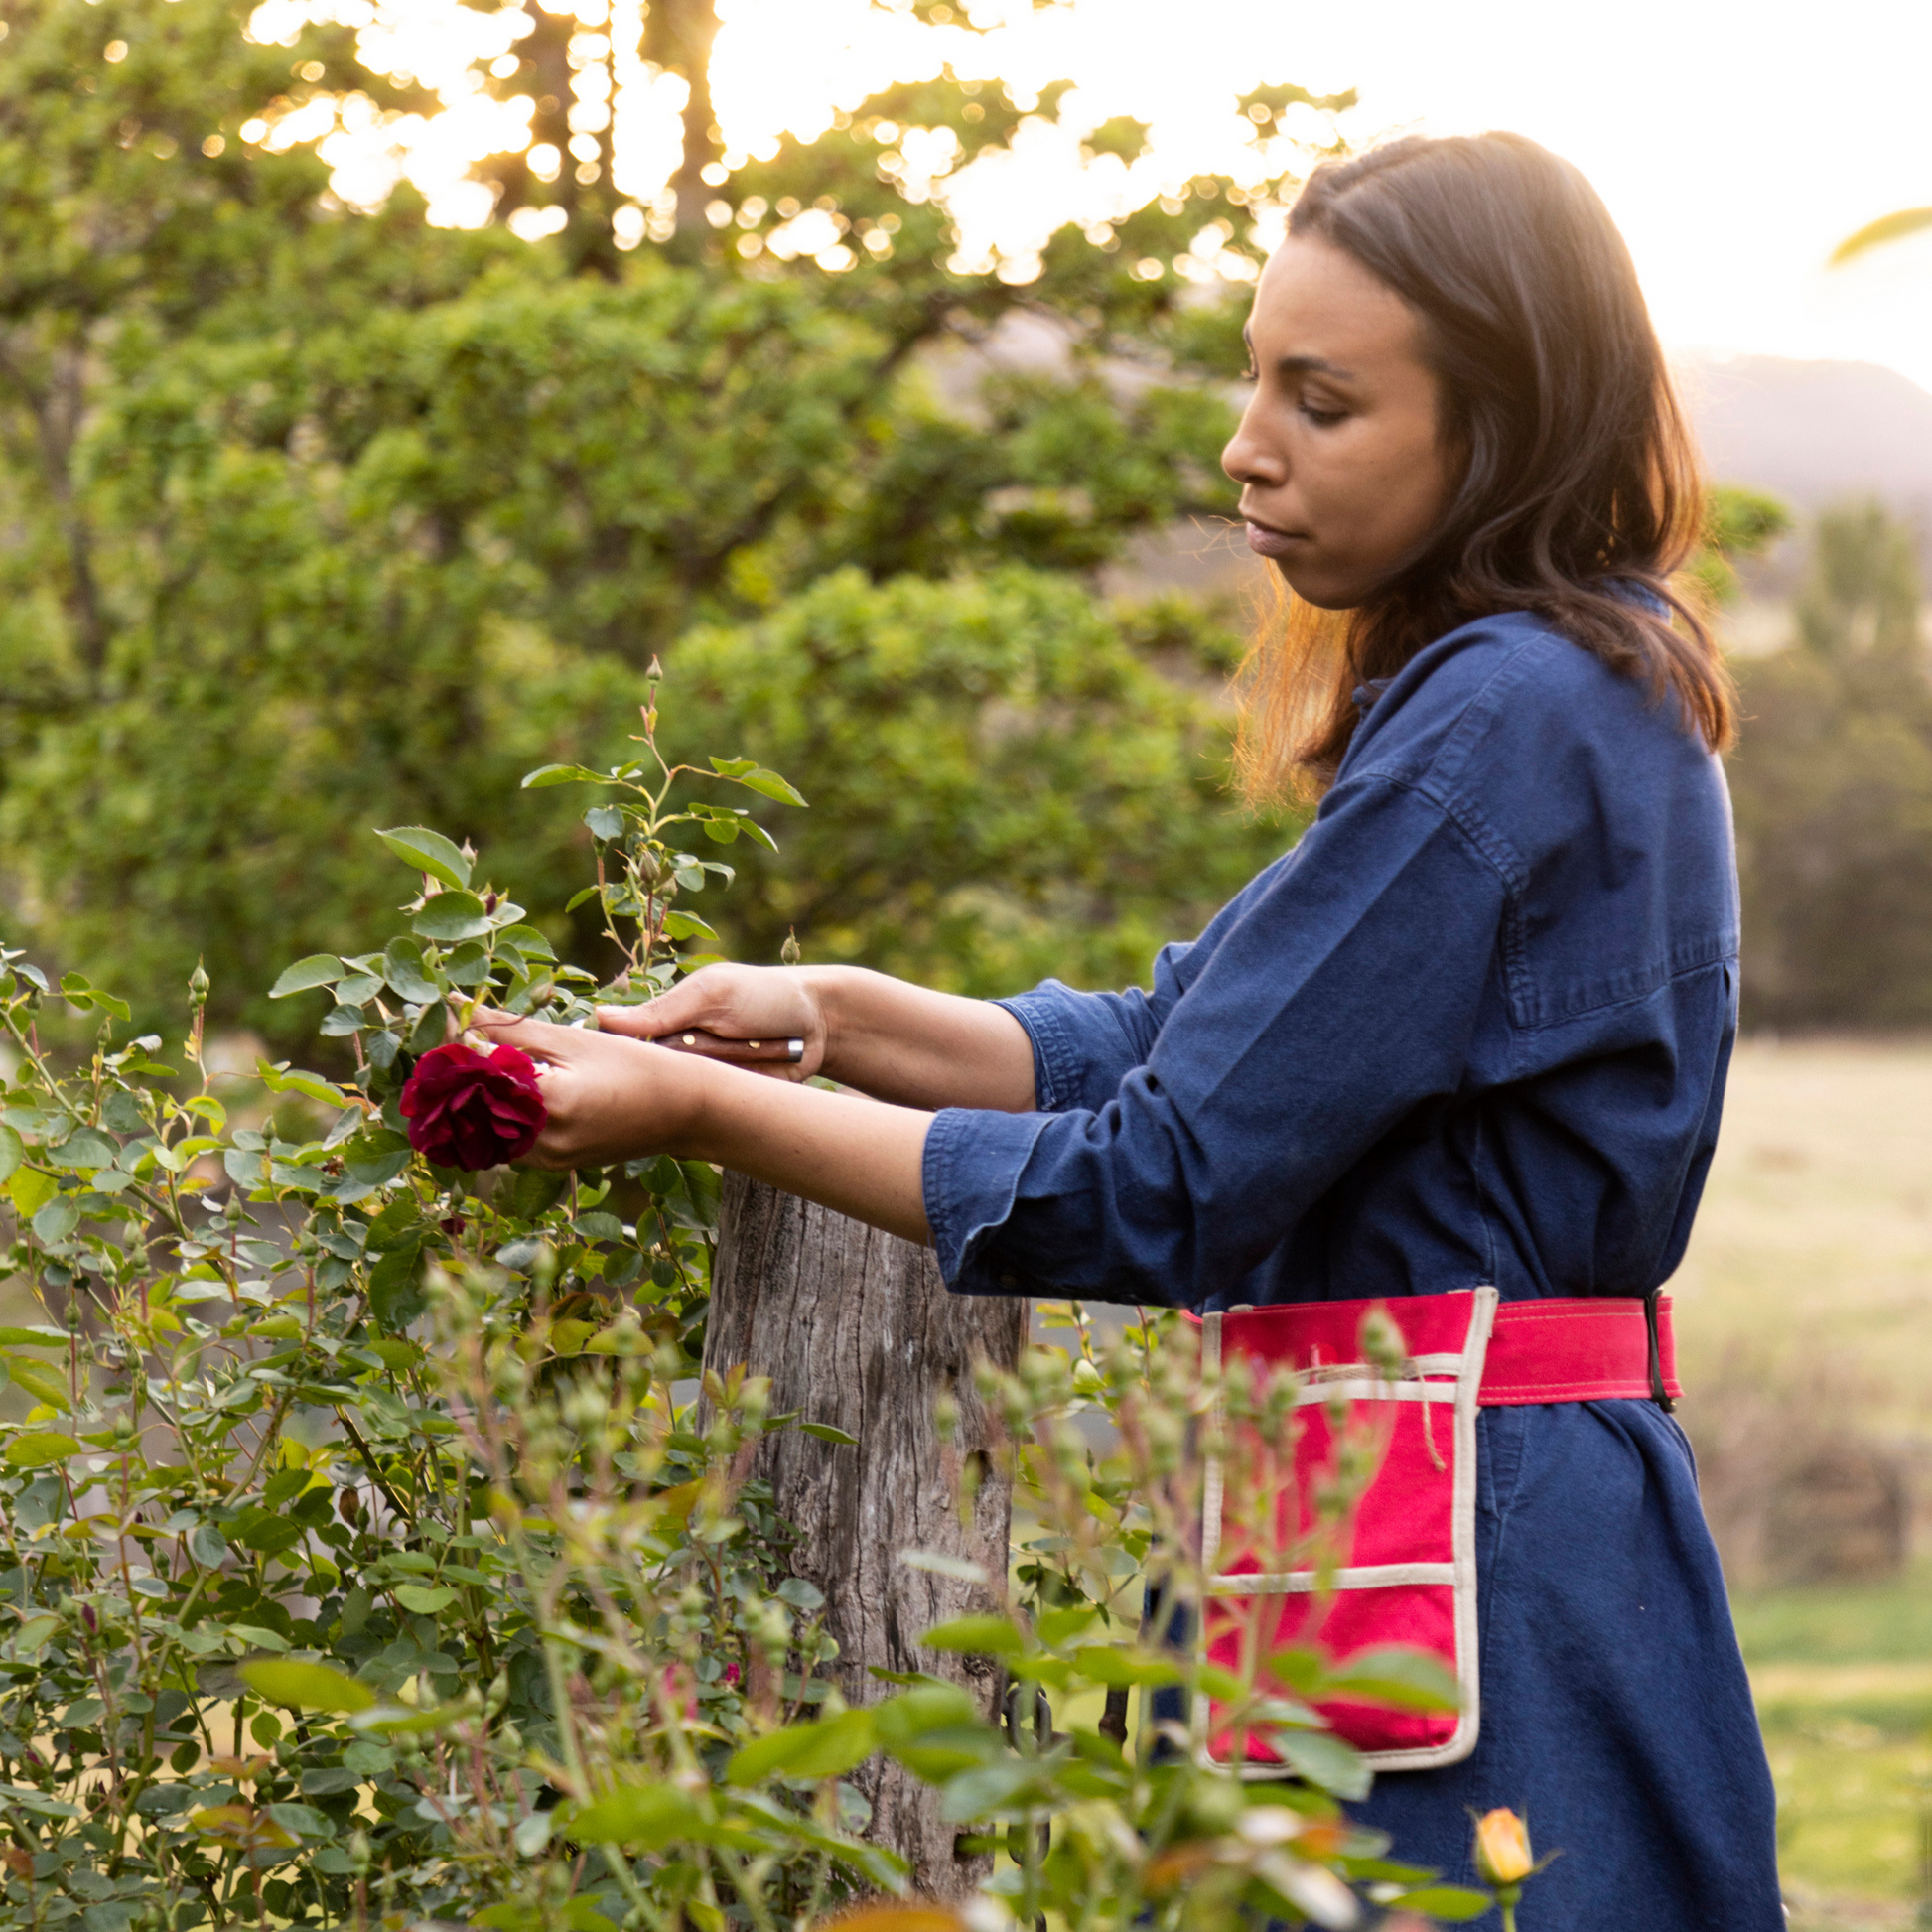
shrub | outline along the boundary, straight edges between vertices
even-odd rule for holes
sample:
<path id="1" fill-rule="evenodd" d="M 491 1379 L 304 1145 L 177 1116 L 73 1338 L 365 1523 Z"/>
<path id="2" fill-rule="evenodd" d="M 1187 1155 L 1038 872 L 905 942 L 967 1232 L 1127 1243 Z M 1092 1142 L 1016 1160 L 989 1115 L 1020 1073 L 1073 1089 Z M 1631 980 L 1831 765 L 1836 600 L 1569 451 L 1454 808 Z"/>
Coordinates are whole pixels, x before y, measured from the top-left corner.
<path id="1" fill-rule="evenodd" d="M 422 878 L 408 935 L 377 953 L 310 956 L 283 974 L 278 993 L 332 992 L 321 1034 L 353 1043 L 358 1071 L 342 1085 L 281 1064 L 224 1099 L 203 1053 L 199 974 L 183 1078 L 151 1035 L 116 1041 L 126 1009 L 76 974 L 54 986 L 17 951 L 0 971 L 0 1025 L 15 1053 L 0 1130 L 0 1166 L 16 1226 L 7 1263 L 39 1304 L 0 1343 L 27 1412 L 0 1425 L 0 1534 L 7 1546 L 0 1658 L 0 1927 L 468 1922 L 497 1928 L 799 1926 L 904 1880 L 846 1774 L 881 1749 L 943 1790 L 948 1816 L 1012 1854 L 967 1920 L 982 1929 L 1051 1911 L 1090 1926 L 1230 1924 L 1239 1913 L 1351 1925 L 1362 1891 L 1450 1917 L 1486 1910 L 1485 1895 L 1432 1885 L 1339 1812 L 1367 1777 L 1305 1706 L 1144 1638 L 1142 1593 L 1197 1594 L 1200 1457 L 1225 1447 L 1234 1496 L 1255 1490 L 1182 1327 L 1137 1327 L 1113 1350 L 1033 1351 L 1014 1377 L 984 1372 L 1034 1523 L 1016 1611 L 927 1632 L 928 1646 L 988 1652 L 1048 1700 L 1009 1732 L 953 1685 L 914 1678 L 877 1707 L 841 1708 L 815 1589 L 790 1574 L 768 1491 L 733 1475 L 751 1439 L 784 1427 L 756 1376 L 706 1377 L 703 1406 L 677 1399 L 699 1363 L 717 1191 L 712 1171 L 660 1158 L 602 1173 L 454 1172 L 412 1153 L 396 1103 L 408 1067 L 484 998 L 517 1010 L 581 1017 L 589 988 L 459 847 L 421 827 L 381 834 Z M 782 778 L 743 761 L 669 770 L 656 756 L 652 698 L 637 755 L 609 774 L 549 766 L 530 785 L 598 780 L 614 800 L 591 808 L 600 903 L 627 963 L 618 997 L 638 997 L 688 964 L 706 929 L 687 906 L 724 869 L 708 852 L 760 834 L 715 787 L 790 796 Z M 1192 1757 L 1186 1733 L 1081 1723 L 1082 1699 L 1161 1685 L 1211 1692 L 1299 1768 L 1297 1780 L 1253 1785 Z M 1287 1441 L 1295 1385 L 1228 1379 L 1220 1407 Z M 94 1050 L 64 1068 L 42 1047 L 39 1020 L 59 1003 L 100 1016 Z M 1323 1502 L 1316 1536 L 1333 1535 L 1373 1462 L 1360 1454 Z M 1335 1681 L 1319 1656 L 1271 1660 L 1305 1697 Z M 1099 1411 L 1117 1424 L 1120 1449 L 1097 1459 L 1081 1429 Z M 1419 1663 L 1402 1696 L 1441 1694 Z"/>

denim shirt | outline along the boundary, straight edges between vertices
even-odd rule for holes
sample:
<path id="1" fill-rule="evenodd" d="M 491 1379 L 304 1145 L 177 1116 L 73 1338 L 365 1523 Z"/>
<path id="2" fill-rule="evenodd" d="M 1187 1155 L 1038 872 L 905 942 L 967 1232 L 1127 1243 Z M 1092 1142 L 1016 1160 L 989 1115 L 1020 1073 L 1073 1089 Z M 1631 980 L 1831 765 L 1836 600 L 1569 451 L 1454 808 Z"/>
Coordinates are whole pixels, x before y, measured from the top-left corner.
<path id="1" fill-rule="evenodd" d="M 1720 764 L 1660 696 L 1522 613 L 1470 622 L 1422 651 L 1385 689 L 1358 692 L 1364 713 L 1333 787 L 1299 845 L 1253 880 L 1194 942 L 1163 949 L 1150 991 L 1084 995 L 1053 981 L 1006 1002 L 1034 1042 L 1037 1111 L 1017 1115 L 949 1108 L 935 1116 L 924 1153 L 923 1196 L 945 1280 L 960 1293 L 1059 1295 L 1191 1308 L 1405 1295 L 1495 1285 L 1505 1298 L 1642 1294 L 1668 1278 L 1682 1257 L 1715 1143 L 1736 1013 L 1737 898 L 1727 796 Z"/>

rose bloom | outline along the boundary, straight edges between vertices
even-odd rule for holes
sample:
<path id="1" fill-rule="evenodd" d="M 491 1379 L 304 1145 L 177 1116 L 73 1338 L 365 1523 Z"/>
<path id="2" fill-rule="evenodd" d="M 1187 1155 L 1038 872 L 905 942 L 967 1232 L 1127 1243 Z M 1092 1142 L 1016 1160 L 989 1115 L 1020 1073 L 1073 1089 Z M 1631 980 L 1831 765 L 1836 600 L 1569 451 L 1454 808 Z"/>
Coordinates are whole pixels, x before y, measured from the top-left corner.
<path id="1" fill-rule="evenodd" d="M 534 1145 L 548 1117 L 533 1062 L 517 1048 L 500 1044 L 486 1055 L 457 1041 L 434 1048 L 420 1057 L 398 1100 L 412 1148 L 437 1165 L 473 1172 L 518 1159 Z"/>
<path id="2" fill-rule="evenodd" d="M 1534 1863 L 1525 1823 L 1512 1810 L 1497 1807 L 1478 1820 L 1475 1834 L 1474 1861 L 1479 1875 L 1492 1886 L 1509 1886 L 1518 1884 L 1533 1872 Z"/>

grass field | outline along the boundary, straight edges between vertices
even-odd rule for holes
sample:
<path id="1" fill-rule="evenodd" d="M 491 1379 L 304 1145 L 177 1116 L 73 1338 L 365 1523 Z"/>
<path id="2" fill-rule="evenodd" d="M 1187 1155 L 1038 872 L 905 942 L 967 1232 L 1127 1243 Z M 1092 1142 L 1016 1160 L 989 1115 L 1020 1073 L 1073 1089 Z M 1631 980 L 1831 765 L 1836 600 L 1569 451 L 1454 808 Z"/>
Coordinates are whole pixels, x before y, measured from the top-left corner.
<path id="1" fill-rule="evenodd" d="M 1932 1440 L 1932 1039 L 1894 1043 L 1752 1041 L 1741 1043 L 1732 1068 L 1723 1134 L 1689 1255 L 1673 1283 L 1682 1354 L 1692 1379 L 1728 1345 L 1741 1342 L 1797 1362 L 1831 1361 L 1868 1386 L 1868 1421 L 1875 1427 Z"/>
<path id="2" fill-rule="evenodd" d="M 1699 1372 L 1713 1375 L 1739 1350 L 1789 1382 L 1801 1401 L 1807 1372 L 1822 1369 L 1839 1393 L 1854 1390 L 1861 1424 L 1897 1443 L 1932 1443 L 1932 1043 L 1756 1042 L 1741 1046 L 1733 1072 L 1724 1136 L 1690 1254 L 1674 1285 L 1694 1429 Z M 1780 1799 L 1781 1855 L 1796 1932 L 1888 1932 L 1918 1924 L 1917 1903 L 1925 1897 L 1921 1834 L 1932 1811 L 1932 1536 L 1921 1526 L 1918 1558 L 1905 1578 L 1880 1585 L 1795 1588 L 1742 1595 L 1734 1605 Z"/>

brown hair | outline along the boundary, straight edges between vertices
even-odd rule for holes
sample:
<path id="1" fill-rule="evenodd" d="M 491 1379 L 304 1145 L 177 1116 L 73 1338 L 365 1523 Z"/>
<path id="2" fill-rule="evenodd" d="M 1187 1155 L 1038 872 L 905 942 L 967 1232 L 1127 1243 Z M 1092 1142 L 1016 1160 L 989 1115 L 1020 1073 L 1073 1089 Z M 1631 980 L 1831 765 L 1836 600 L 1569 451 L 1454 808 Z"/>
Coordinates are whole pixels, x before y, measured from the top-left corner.
<path id="1" fill-rule="evenodd" d="M 1705 510 L 1699 465 L 1626 248 L 1600 200 L 1578 170 L 1523 137 L 1497 132 L 1471 138 L 1411 138 L 1315 169 L 1290 213 L 1289 231 L 1336 244 L 1403 298 L 1422 319 L 1424 353 L 1442 386 L 1442 435 L 1460 476 L 1437 527 L 1366 605 L 1330 614 L 1289 597 L 1248 657 L 1237 768 L 1250 799 L 1321 793 L 1332 781 L 1359 718 L 1352 694 L 1362 682 L 1395 674 L 1432 640 L 1482 615 L 1528 610 L 1620 671 L 1644 679 L 1715 750 L 1728 745 L 1733 731 L 1733 688 L 1705 622 L 1668 582 L 1699 540 Z"/>

